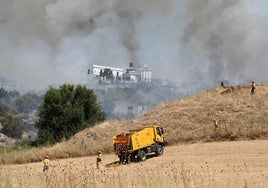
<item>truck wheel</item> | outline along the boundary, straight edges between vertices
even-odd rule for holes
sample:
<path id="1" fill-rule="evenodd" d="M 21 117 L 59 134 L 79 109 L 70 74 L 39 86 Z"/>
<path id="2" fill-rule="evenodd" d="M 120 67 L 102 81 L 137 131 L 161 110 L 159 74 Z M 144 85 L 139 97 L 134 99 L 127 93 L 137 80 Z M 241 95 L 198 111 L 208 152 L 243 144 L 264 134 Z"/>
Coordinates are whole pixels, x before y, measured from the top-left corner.
<path id="1" fill-rule="evenodd" d="M 163 153 L 163 149 L 162 145 L 157 145 L 156 150 L 156 156 L 161 156 Z"/>
<path id="2" fill-rule="evenodd" d="M 144 150 L 140 150 L 138 153 L 138 157 L 140 161 L 145 161 L 146 159 L 146 154 Z"/>

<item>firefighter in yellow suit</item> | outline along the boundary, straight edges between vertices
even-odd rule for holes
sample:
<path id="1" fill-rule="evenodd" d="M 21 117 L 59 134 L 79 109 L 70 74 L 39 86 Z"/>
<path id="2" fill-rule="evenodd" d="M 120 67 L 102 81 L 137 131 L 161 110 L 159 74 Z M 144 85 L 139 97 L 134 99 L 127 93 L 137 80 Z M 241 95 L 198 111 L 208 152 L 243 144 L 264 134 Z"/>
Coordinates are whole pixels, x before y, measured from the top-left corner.
<path id="1" fill-rule="evenodd" d="M 48 155 L 46 155 L 44 160 L 43 161 L 43 172 L 46 172 L 49 168 L 51 164 L 51 162 Z"/>
<path id="2" fill-rule="evenodd" d="M 102 152 L 101 149 L 98 153 L 96 161 L 96 166 L 99 170 L 99 164 L 101 163 L 102 159 Z"/>
<path id="3" fill-rule="evenodd" d="M 251 94 L 254 94 L 255 93 L 256 85 L 255 81 L 252 81 L 251 90 Z"/>
<path id="4" fill-rule="evenodd" d="M 213 120 L 214 124 L 214 128 L 215 132 L 217 129 L 218 131 L 219 125 L 216 119 Z"/>

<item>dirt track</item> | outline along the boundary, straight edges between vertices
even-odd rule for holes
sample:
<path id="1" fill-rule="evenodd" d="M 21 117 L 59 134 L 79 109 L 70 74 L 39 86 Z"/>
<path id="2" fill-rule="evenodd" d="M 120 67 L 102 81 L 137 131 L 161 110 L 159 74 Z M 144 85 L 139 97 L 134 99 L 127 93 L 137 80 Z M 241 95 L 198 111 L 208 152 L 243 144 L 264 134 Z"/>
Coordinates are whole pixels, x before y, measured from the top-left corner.
<path id="1" fill-rule="evenodd" d="M 264 187 L 268 187 L 268 141 L 263 140 L 261 141 L 245 141 L 227 142 L 199 143 L 187 145 L 182 145 L 166 147 L 163 156 L 157 157 L 151 157 L 144 162 L 134 163 L 112 167 L 101 166 L 101 170 L 97 170 L 95 166 L 95 156 L 79 158 L 75 158 L 59 160 L 52 160 L 53 166 L 45 177 L 52 175 L 50 178 L 50 185 L 60 187 L 77 187 L 121 187 L 124 183 L 124 187 Z M 42 181 L 39 176 L 43 176 L 42 169 L 42 162 L 39 163 L 32 163 L 21 165 L 12 165 L 2 166 L 0 170 L 2 178 L 11 177 L 9 181 L 16 187 L 21 184 L 25 184 L 25 173 L 27 177 L 27 187 L 44 187 L 49 186 Z M 108 164 L 117 161 L 117 157 L 112 154 L 104 154 L 103 159 L 103 164 Z M 12 182 L 22 182 L 13 184 Z"/>

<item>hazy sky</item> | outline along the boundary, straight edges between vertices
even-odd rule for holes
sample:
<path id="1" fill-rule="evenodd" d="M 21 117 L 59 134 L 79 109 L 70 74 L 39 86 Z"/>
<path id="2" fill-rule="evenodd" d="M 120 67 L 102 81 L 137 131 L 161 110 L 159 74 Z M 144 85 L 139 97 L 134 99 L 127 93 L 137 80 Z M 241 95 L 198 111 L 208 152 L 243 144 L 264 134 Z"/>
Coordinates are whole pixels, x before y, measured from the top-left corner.
<path id="1" fill-rule="evenodd" d="M 0 0 L 0 76 L 20 82 L 32 89 L 41 89 L 53 84 L 67 83 L 82 83 L 86 82 L 87 69 L 91 63 L 126 68 L 131 60 L 140 65 L 146 64 L 153 72 L 153 77 L 171 80 L 179 84 L 186 82 L 216 82 L 222 79 L 228 80 L 232 83 L 244 83 L 253 79 L 257 81 L 268 82 L 268 55 L 267 51 L 268 47 L 268 0 L 173 0 L 102 0 Z"/>

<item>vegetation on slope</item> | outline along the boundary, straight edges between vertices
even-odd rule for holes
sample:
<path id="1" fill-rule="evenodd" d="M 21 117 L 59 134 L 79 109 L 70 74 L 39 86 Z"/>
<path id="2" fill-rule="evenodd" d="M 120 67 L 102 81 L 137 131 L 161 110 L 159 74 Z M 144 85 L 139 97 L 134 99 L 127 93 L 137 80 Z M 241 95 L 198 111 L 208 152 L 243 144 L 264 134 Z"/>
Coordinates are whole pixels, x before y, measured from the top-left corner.
<path id="1" fill-rule="evenodd" d="M 8 139 L 13 139 L 20 140 L 25 138 L 27 134 L 30 140 L 30 135 L 27 131 L 31 130 L 31 126 L 30 122 L 34 120 L 34 114 L 42 102 L 42 97 L 34 93 L 26 93 L 22 95 L 16 91 L 8 91 L 1 87 L 0 90 L 0 133 L 5 135 L 0 141 L 0 147 L 13 147 L 15 142 L 7 142 L 6 136 L 11 137 Z"/>
<path id="2" fill-rule="evenodd" d="M 112 146 L 111 139 L 113 135 L 139 127 L 153 124 L 157 124 L 163 127 L 165 131 L 165 138 L 169 145 L 173 145 L 181 143 L 204 141 L 235 140 L 258 139 L 268 139 L 268 85 L 258 85 L 256 93 L 252 95 L 249 93 L 251 88 L 247 86 L 222 88 L 222 87 L 207 90 L 197 96 L 193 96 L 183 99 L 172 101 L 168 103 L 160 104 L 143 117 L 135 119 L 131 121 L 109 121 L 92 128 L 86 129 L 73 137 L 68 143 L 75 144 L 83 143 L 83 139 L 87 141 L 90 150 L 95 151 L 98 149 L 103 149 L 107 151 L 112 151 Z M 215 131 L 213 121 L 215 118 L 219 124 L 219 128 Z"/>

